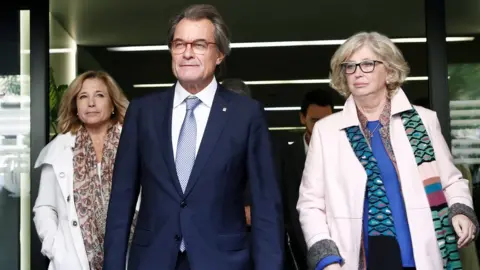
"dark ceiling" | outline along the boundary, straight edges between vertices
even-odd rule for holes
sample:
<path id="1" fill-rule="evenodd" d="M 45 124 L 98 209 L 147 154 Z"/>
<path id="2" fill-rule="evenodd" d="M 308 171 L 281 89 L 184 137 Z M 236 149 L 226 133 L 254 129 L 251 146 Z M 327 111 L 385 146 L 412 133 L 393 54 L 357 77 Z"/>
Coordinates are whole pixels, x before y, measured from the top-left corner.
<path id="1" fill-rule="evenodd" d="M 110 46 L 145 45 L 164 45 L 169 18 L 183 8 L 196 2 L 185 0 L 168 1 L 148 0 L 124 1 L 114 0 L 50 0 L 51 13 L 69 33 L 81 48 L 78 53 L 79 64 L 83 57 L 93 57 L 103 69 L 111 73 L 131 98 L 159 89 L 149 88 L 133 88 L 133 84 L 168 83 L 175 81 L 170 68 L 170 56 L 168 51 L 140 52 L 110 52 L 105 49 Z M 392 37 L 425 37 L 424 1 L 415 0 L 393 1 L 374 0 L 364 1 L 343 0 L 299 1 L 275 0 L 255 1 L 251 0 L 235 1 L 207 1 L 217 7 L 230 27 L 233 42 L 309 40 L 344 39 L 358 31 L 377 31 Z M 263 80 L 328 79 L 329 61 L 337 46 L 302 47 L 233 49 L 231 56 L 227 60 L 227 76 L 250 81 Z M 480 46 L 480 0 L 463 0 L 459 1 L 447 1 L 446 9 L 447 31 L 449 36 L 477 36 L 474 42 L 448 43 L 449 62 L 480 61 L 478 50 Z M 304 93 L 315 87 L 330 88 L 325 84 L 320 85 L 305 84 L 301 85 L 252 85 L 253 96 L 267 106 L 298 106 Z M 411 76 L 427 76 L 426 43 L 398 44 L 411 66 Z M 268 112 L 269 126 L 298 126 L 298 112 Z M 428 97 L 428 81 L 410 81 L 404 87 L 412 100 Z M 79 71 L 97 67 L 84 64 L 79 66 Z M 343 105 L 341 97 L 335 96 L 336 105 Z M 472 56 L 471 51 L 477 51 L 476 56 Z"/>
<path id="2" fill-rule="evenodd" d="M 379 0 L 358 1 L 352 0 L 301 0 L 297 1 L 281 0 L 247 0 L 237 1 L 215 0 L 205 2 L 216 6 L 232 30 L 234 42 L 259 41 L 336 39 L 344 38 L 360 30 L 375 30 L 391 36 L 405 37 L 410 36 L 425 36 L 424 20 L 424 0 L 389 1 Z M 134 0 L 50 0 L 50 9 L 54 16 L 69 32 L 79 45 L 94 46 L 164 44 L 169 19 L 185 7 L 198 1 L 180 0 Z M 480 33 L 480 0 L 463 0 L 461 1 L 446 1 L 448 31 L 450 35 Z"/>

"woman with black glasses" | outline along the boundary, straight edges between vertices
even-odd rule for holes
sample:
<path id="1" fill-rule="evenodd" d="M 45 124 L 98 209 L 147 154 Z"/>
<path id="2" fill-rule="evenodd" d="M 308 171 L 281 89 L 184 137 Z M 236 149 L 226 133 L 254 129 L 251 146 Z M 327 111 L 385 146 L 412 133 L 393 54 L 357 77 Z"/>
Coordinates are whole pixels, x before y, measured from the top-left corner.
<path id="1" fill-rule="evenodd" d="M 462 269 L 458 250 L 473 241 L 478 230 L 478 222 L 472 207 L 472 200 L 467 182 L 455 166 L 442 134 L 435 112 L 411 104 L 401 87 L 409 72 L 409 68 L 401 52 L 389 38 L 377 33 L 357 33 L 338 48 L 331 61 L 331 86 L 348 98 L 343 111 L 318 121 L 314 128 L 305 165 L 297 208 L 300 220 L 309 251 L 309 264 L 315 269 L 347 269 L 390 270 L 413 269 L 427 270 L 450 269 Z"/>

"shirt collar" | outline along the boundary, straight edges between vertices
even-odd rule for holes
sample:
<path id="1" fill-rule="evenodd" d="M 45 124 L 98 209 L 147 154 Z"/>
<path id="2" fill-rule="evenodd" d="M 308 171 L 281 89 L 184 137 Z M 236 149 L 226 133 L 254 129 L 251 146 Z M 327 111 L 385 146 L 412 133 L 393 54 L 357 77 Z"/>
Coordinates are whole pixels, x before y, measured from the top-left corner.
<path id="1" fill-rule="evenodd" d="M 302 139 L 304 148 L 305 151 L 305 153 L 306 155 L 308 151 L 308 147 L 309 145 L 307 143 L 306 138 L 306 134 L 304 133 L 303 137 L 302 135 L 303 141 Z"/>
<path id="2" fill-rule="evenodd" d="M 388 105 L 384 107 L 380 120 L 382 125 L 387 124 L 390 117 L 405 111 L 411 110 L 412 106 L 409 101 L 404 92 L 401 88 L 398 88 L 393 95 L 390 100 Z M 352 95 L 346 101 L 343 111 L 341 113 L 343 117 L 343 120 L 340 125 L 340 129 L 344 129 L 353 126 L 362 126 L 366 125 L 365 117 L 362 117 L 359 113 Z"/>
<path id="3" fill-rule="evenodd" d="M 205 88 L 193 96 L 195 96 L 200 99 L 201 102 L 205 105 L 209 107 L 211 107 L 213 103 L 213 99 L 214 99 L 218 84 L 216 78 L 214 77 L 211 83 Z M 192 96 L 178 81 L 175 85 L 175 92 L 174 96 L 173 107 L 175 108 L 185 101 L 184 100 L 188 97 Z"/>

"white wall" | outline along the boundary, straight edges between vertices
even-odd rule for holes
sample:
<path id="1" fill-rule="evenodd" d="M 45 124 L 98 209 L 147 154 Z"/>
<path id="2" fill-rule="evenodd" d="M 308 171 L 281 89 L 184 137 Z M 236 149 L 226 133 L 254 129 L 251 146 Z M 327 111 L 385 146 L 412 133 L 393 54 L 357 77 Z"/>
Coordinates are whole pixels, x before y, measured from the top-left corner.
<path id="1" fill-rule="evenodd" d="M 50 66 L 53 68 L 55 76 L 55 81 L 57 85 L 64 84 L 70 84 L 77 74 L 77 62 L 76 58 L 77 50 L 77 45 L 74 39 L 70 35 L 58 22 L 50 13 Z"/>

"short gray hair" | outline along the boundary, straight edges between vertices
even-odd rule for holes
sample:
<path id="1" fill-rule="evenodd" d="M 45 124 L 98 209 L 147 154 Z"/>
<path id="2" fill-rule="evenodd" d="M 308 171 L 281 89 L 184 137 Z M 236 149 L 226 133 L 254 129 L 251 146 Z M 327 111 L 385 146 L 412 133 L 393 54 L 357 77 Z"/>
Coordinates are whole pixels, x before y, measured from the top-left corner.
<path id="1" fill-rule="evenodd" d="M 170 22 L 170 26 L 168 32 L 168 46 L 170 47 L 173 40 L 176 27 L 181 20 L 186 19 L 196 21 L 204 19 L 207 19 L 211 21 L 215 28 L 215 34 L 214 32 L 216 47 L 217 45 L 218 50 L 226 56 L 230 53 L 230 32 L 225 22 L 222 17 L 218 11 L 214 6 L 210 5 L 202 4 L 192 5 L 183 10 L 180 14 L 176 15 Z"/>
<path id="2" fill-rule="evenodd" d="M 251 92 L 249 87 L 245 82 L 240 79 L 232 78 L 228 79 L 226 79 L 221 82 L 223 83 L 221 83 L 223 87 L 229 90 L 242 95 L 251 96 Z"/>
<path id="3" fill-rule="evenodd" d="M 330 86 L 346 97 L 350 96 L 350 91 L 347 83 L 346 76 L 343 71 L 342 63 L 358 50 L 367 45 L 383 62 L 385 66 L 391 73 L 387 86 L 390 97 L 394 91 L 404 83 L 409 73 L 410 69 L 401 52 L 398 48 L 387 36 L 374 32 L 361 32 L 352 36 L 337 49 L 331 60 L 330 65 L 331 70 L 330 75 Z"/>

